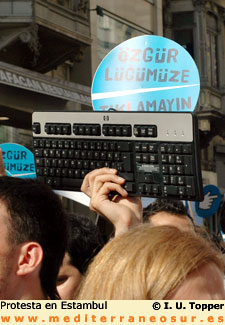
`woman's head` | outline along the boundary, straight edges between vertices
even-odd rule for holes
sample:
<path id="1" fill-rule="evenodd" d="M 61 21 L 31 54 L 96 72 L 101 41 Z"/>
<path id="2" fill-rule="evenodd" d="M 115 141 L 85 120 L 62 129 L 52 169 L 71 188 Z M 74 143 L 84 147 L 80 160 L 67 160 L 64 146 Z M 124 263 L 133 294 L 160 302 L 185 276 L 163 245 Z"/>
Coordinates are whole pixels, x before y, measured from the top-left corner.
<path id="1" fill-rule="evenodd" d="M 221 254 L 212 247 L 211 243 L 195 233 L 189 232 L 183 232 L 176 228 L 167 226 L 151 227 L 147 224 L 145 224 L 134 228 L 130 231 L 114 239 L 106 245 L 96 257 L 88 270 L 87 275 L 77 295 L 77 299 L 154 299 L 173 299 L 176 289 L 180 289 L 186 279 L 190 281 L 191 274 L 197 276 L 201 270 L 204 278 L 210 273 L 215 281 L 219 280 L 223 288 L 223 259 Z M 191 296 L 183 299 L 195 299 L 196 294 L 193 290 Z M 223 299 L 221 296 L 224 292 L 222 287 L 220 294 L 214 299 Z M 205 297 L 197 298 L 196 299 L 211 299 L 205 292 Z M 206 267 L 209 272 L 205 272 Z"/>

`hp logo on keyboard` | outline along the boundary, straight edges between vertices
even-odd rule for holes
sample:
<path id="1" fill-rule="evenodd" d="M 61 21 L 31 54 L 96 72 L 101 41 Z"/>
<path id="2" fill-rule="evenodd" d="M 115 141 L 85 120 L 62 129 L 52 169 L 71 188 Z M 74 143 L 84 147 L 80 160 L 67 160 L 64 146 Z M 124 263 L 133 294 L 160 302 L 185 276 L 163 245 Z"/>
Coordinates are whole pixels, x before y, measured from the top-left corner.
<path id="1" fill-rule="evenodd" d="M 103 117 L 104 122 L 105 121 L 109 121 L 109 116 L 105 115 Z"/>

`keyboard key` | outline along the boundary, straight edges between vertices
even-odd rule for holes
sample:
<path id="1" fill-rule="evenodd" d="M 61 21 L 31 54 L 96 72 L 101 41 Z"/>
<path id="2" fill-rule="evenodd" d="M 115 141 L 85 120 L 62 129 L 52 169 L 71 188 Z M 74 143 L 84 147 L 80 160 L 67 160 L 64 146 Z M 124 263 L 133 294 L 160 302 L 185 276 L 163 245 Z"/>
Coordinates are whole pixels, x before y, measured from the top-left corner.
<path id="1" fill-rule="evenodd" d="M 141 151 L 144 152 L 148 152 L 149 151 L 149 147 L 147 143 L 143 143 L 141 146 Z"/>
<path id="2" fill-rule="evenodd" d="M 145 183 L 153 183 L 153 175 L 151 174 L 146 174 L 145 173 L 144 178 Z"/>
<path id="3" fill-rule="evenodd" d="M 155 144 L 149 144 L 149 151 L 150 153 L 154 153 L 157 152 L 157 145 Z"/>
<path id="4" fill-rule="evenodd" d="M 183 196 L 183 194 L 184 196 L 186 192 L 186 188 L 184 187 L 178 187 L 178 194 Z"/>
<path id="5" fill-rule="evenodd" d="M 109 126 L 108 129 L 108 135 L 110 136 L 114 136 L 115 134 L 115 127 L 113 126 Z"/>
<path id="6" fill-rule="evenodd" d="M 80 135 L 84 135 L 85 133 L 85 126 L 83 125 L 79 125 L 77 131 L 79 136 Z"/>
<path id="7" fill-rule="evenodd" d="M 63 167 L 61 174 L 63 177 L 67 177 L 68 175 L 68 169 L 64 168 Z"/>
<path id="8" fill-rule="evenodd" d="M 122 136 L 130 137 L 131 135 L 131 126 L 129 125 L 125 125 L 127 126 L 123 126 L 121 127 L 122 131 Z"/>
<path id="9" fill-rule="evenodd" d="M 145 164 L 146 163 L 150 162 L 150 155 L 148 154 L 143 153 L 142 156 L 142 160 Z"/>
<path id="10" fill-rule="evenodd" d="M 167 153 L 174 153 L 174 145 L 172 144 L 168 144 L 167 147 Z"/>
<path id="11" fill-rule="evenodd" d="M 147 136 L 150 137 L 157 137 L 157 127 L 155 126 L 150 126 L 148 127 L 147 128 Z"/>
<path id="12" fill-rule="evenodd" d="M 173 165 L 168 167 L 169 171 L 169 174 L 175 174 L 176 172 L 176 166 Z"/>
<path id="13" fill-rule="evenodd" d="M 119 176 L 123 178 L 127 181 L 132 181 L 130 182 L 134 181 L 134 174 L 132 173 L 123 172 L 119 172 L 118 175 Z"/>
<path id="14" fill-rule="evenodd" d="M 161 144 L 160 149 L 161 153 L 166 153 L 167 151 L 167 145 L 163 144 Z"/>
<path id="15" fill-rule="evenodd" d="M 163 184 L 170 184 L 170 177 L 168 175 L 164 175 L 163 178 Z"/>
<path id="16" fill-rule="evenodd" d="M 178 188 L 177 186 L 167 185 L 168 186 L 164 186 L 163 189 L 163 193 L 169 195 L 177 195 L 178 193 Z"/>
<path id="17" fill-rule="evenodd" d="M 59 134 L 63 134 L 62 129 L 62 125 L 56 125 L 56 134 L 61 135 Z"/>
<path id="18" fill-rule="evenodd" d="M 177 166 L 176 169 L 176 173 L 180 175 L 183 174 L 184 174 L 184 166 Z"/>
<path id="19" fill-rule="evenodd" d="M 62 124 L 62 134 L 65 135 L 71 135 L 71 124 Z"/>
<path id="20" fill-rule="evenodd" d="M 34 139 L 33 142 L 33 146 L 34 148 L 38 148 L 39 146 L 39 140 L 38 139 Z"/>
<path id="21" fill-rule="evenodd" d="M 135 190 L 135 183 L 133 182 L 126 182 L 124 185 L 124 189 L 128 192 L 134 192 Z"/>
<path id="22" fill-rule="evenodd" d="M 52 165 L 52 159 L 46 158 L 45 161 L 44 165 L 47 167 L 51 167 Z M 54 167 L 54 166 L 53 165 L 53 167 Z"/>
<path id="23" fill-rule="evenodd" d="M 175 156 L 173 155 L 168 155 L 168 163 L 170 164 L 174 164 L 175 162 Z"/>
<path id="24" fill-rule="evenodd" d="M 100 125 L 93 125 L 92 128 L 91 133 L 92 131 L 92 135 L 97 135 L 97 136 L 101 135 L 101 132 Z"/>
<path id="25" fill-rule="evenodd" d="M 145 184 L 146 189 L 146 193 L 151 193 L 152 191 L 152 185 L 148 184 Z"/>
<path id="26" fill-rule="evenodd" d="M 81 176 L 81 171 L 78 169 L 77 168 L 74 172 L 74 177 L 76 178 L 80 178 Z"/>
<path id="27" fill-rule="evenodd" d="M 168 162 L 168 155 L 162 154 L 161 156 L 161 160 L 164 165 L 164 163 L 167 164 Z"/>
<path id="28" fill-rule="evenodd" d="M 153 182 L 156 184 L 158 184 L 162 182 L 162 175 L 160 173 L 154 172 L 152 174 L 153 178 Z"/>
<path id="29" fill-rule="evenodd" d="M 177 183 L 180 185 L 186 185 L 185 178 L 184 176 L 178 176 L 177 179 Z"/>
<path id="30" fill-rule="evenodd" d="M 38 176 L 42 176 L 43 174 L 43 168 L 41 167 L 36 167 L 36 173 Z"/>
<path id="31" fill-rule="evenodd" d="M 63 167 L 68 168 L 70 167 L 70 161 L 66 159 L 64 159 L 63 162 Z"/>
<path id="32" fill-rule="evenodd" d="M 53 179 L 48 177 L 47 177 L 45 181 L 47 185 L 50 185 L 50 187 L 53 183 Z"/>
<path id="33" fill-rule="evenodd" d="M 191 147 L 191 145 L 189 144 L 183 144 L 182 147 L 182 153 L 185 154 L 190 154 L 192 150 Z"/>
<path id="34" fill-rule="evenodd" d="M 115 126 L 115 135 L 117 136 L 121 136 L 122 134 L 122 130 L 121 126 Z"/>
<path id="35" fill-rule="evenodd" d="M 180 144 L 176 144 L 174 147 L 174 152 L 178 154 L 180 154 L 182 151 L 182 146 Z"/>
<path id="36" fill-rule="evenodd" d="M 43 155 L 43 149 L 35 149 L 34 151 L 34 155 L 37 157 L 42 157 Z"/>
<path id="37" fill-rule="evenodd" d="M 183 156 L 179 155 L 177 155 L 176 154 L 175 159 L 176 164 L 183 164 Z"/>
<path id="38" fill-rule="evenodd" d="M 154 164 L 158 163 L 158 159 L 157 155 L 151 154 L 150 156 L 149 154 L 149 159 L 150 163 L 154 163 Z"/>
<path id="39" fill-rule="evenodd" d="M 142 150 L 142 145 L 139 143 L 135 143 L 135 151 L 137 152 L 141 152 Z"/>
<path id="40" fill-rule="evenodd" d="M 192 175 L 193 173 L 193 167 L 192 156 L 188 155 L 189 156 L 184 156 L 184 171 L 185 175 Z"/>
<path id="41" fill-rule="evenodd" d="M 92 131 L 91 126 L 86 126 L 85 125 L 84 130 L 85 135 L 91 135 Z"/>
<path id="42" fill-rule="evenodd" d="M 83 180 L 84 179 L 72 178 L 74 179 L 70 178 L 62 178 L 61 181 L 62 186 L 73 188 L 73 187 L 76 188 L 80 188 L 82 184 Z"/>
<path id="43" fill-rule="evenodd" d="M 168 174 L 169 170 L 169 166 L 165 165 L 162 165 L 162 173 L 164 174 Z"/>
<path id="44" fill-rule="evenodd" d="M 58 159 L 58 167 L 62 168 L 64 166 L 64 162 L 63 159 Z"/>
<path id="45" fill-rule="evenodd" d="M 76 168 L 77 165 L 76 160 L 70 160 L 70 168 L 74 168 L 72 169 Z"/>
<path id="46" fill-rule="evenodd" d="M 40 123 L 33 123 L 32 128 L 33 132 L 36 134 L 40 134 L 41 132 L 41 127 Z"/>
<path id="47" fill-rule="evenodd" d="M 61 169 L 60 168 L 56 168 L 55 171 L 55 175 L 59 177 L 61 176 Z"/>
<path id="48" fill-rule="evenodd" d="M 117 145 L 117 150 L 120 151 L 130 151 L 130 147 L 131 147 L 129 142 L 118 142 Z"/>
<path id="49" fill-rule="evenodd" d="M 162 191 L 160 191 L 160 186 L 158 185 L 152 185 L 152 189 L 153 193 L 158 194 Z"/>
<path id="50" fill-rule="evenodd" d="M 56 188 L 61 186 L 61 179 L 59 177 L 55 177 L 54 179 L 53 177 L 53 182 L 52 183 L 55 188 L 56 186 Z"/>
<path id="51" fill-rule="evenodd" d="M 177 185 L 178 181 L 178 180 L 177 176 L 171 175 L 170 178 L 170 184 L 173 185 Z"/>
<path id="52" fill-rule="evenodd" d="M 68 172 L 68 176 L 69 178 L 73 178 L 74 176 L 74 170 L 73 169 L 69 169 Z"/>
<path id="53" fill-rule="evenodd" d="M 139 183 L 137 187 L 137 190 L 140 195 L 146 192 L 146 188 L 145 184 L 141 183 Z"/>

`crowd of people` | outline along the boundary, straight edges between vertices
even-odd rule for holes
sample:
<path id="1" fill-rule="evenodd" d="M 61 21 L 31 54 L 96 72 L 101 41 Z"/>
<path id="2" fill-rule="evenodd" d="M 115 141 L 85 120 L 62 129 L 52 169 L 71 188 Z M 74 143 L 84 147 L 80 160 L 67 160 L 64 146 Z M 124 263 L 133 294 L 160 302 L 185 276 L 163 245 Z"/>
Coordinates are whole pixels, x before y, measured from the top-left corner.
<path id="1" fill-rule="evenodd" d="M 6 177 L 1 152 L 0 153 L 0 201 L 0 299 L 104 299 L 214 299 L 224 299 L 224 259 L 222 254 L 209 237 L 199 229 L 181 201 L 173 201 L 162 199 L 157 199 L 143 210 L 141 199 L 137 197 L 130 197 L 123 187 L 125 180 L 117 175 L 117 170 L 106 168 L 96 169 L 85 176 L 81 189 L 90 199 L 90 209 L 108 219 L 114 226 L 114 236 L 105 244 L 97 227 L 88 217 L 66 212 L 59 197 L 46 185 L 36 180 Z M 112 192 L 118 194 L 111 197 Z"/>

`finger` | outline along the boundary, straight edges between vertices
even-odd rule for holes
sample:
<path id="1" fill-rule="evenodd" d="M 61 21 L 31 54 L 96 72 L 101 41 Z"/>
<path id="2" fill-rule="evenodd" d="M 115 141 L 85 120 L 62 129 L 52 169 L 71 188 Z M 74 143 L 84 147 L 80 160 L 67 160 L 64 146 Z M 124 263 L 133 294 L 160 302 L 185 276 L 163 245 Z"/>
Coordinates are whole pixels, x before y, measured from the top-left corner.
<path id="1" fill-rule="evenodd" d="M 109 194 L 111 192 L 116 192 L 122 196 L 122 197 L 126 197 L 128 196 L 128 192 L 119 184 L 107 182 L 108 183 L 104 183 L 104 184 L 101 188 L 99 192 L 99 195 L 104 195 L 105 193 Z"/>
<path id="2" fill-rule="evenodd" d="M 116 174 L 117 172 L 117 170 L 104 167 L 105 168 L 96 169 L 88 173 L 85 177 L 81 186 L 81 191 L 88 195 L 90 197 L 91 197 L 93 184 L 94 181 L 96 176 L 107 173 L 111 173 Z"/>
<path id="3" fill-rule="evenodd" d="M 104 183 L 109 182 L 115 183 L 120 185 L 124 183 L 125 183 L 125 179 L 116 175 L 110 174 L 106 174 L 104 175 L 96 176 L 96 177 L 93 183 L 92 195 L 94 195 L 95 192 L 98 192 L 103 185 Z"/>
<path id="4" fill-rule="evenodd" d="M 0 149 L 0 176 L 5 176 L 6 174 L 4 165 L 3 156 L 1 148 Z"/>
<path id="5" fill-rule="evenodd" d="M 110 175 L 111 174 L 116 174 L 117 172 L 117 170 L 108 168 L 106 167 L 103 168 L 94 170 L 92 174 L 92 171 L 90 174 L 89 181 L 89 185 L 91 188 L 92 189 L 96 178 L 99 176 L 106 174 Z"/>
<path id="6" fill-rule="evenodd" d="M 94 196 L 91 198 L 90 207 L 91 210 L 98 211 L 100 207 L 101 204 L 102 206 L 102 202 L 106 199 L 108 200 L 108 194 L 111 192 L 116 192 L 122 196 L 125 197 L 128 195 L 127 191 L 123 189 L 121 185 L 109 182 L 105 182 L 107 183 L 104 183 L 100 190 L 97 194 L 98 195 Z"/>
<path id="7" fill-rule="evenodd" d="M 208 197 L 211 199 L 219 198 L 218 197 L 218 195 L 213 195 Z"/>

